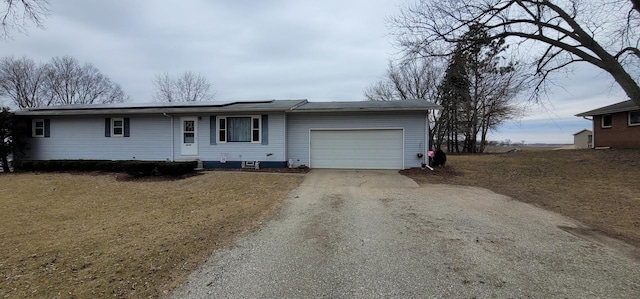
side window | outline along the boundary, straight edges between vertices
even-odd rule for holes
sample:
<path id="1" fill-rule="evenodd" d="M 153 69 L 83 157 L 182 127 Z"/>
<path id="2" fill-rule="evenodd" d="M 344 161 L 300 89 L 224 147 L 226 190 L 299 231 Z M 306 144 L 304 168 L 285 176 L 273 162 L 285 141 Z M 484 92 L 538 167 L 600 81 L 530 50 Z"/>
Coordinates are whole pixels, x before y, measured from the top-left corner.
<path id="1" fill-rule="evenodd" d="M 124 135 L 124 122 L 123 118 L 112 118 L 111 129 L 112 127 L 112 132 L 111 136 L 114 137 L 123 137 Z"/>
<path id="2" fill-rule="evenodd" d="M 45 123 L 44 119 L 36 119 L 32 121 L 32 137 L 45 137 Z"/>
<path id="3" fill-rule="evenodd" d="M 218 141 L 223 143 L 226 142 L 226 118 L 220 118 L 219 121 L 219 136 Z"/>
<path id="4" fill-rule="evenodd" d="M 639 125 L 640 125 L 640 111 L 632 111 L 628 113 L 628 125 L 632 126 Z"/>
<path id="5" fill-rule="evenodd" d="M 612 115 L 602 115 L 601 118 L 601 127 L 604 128 L 608 128 L 612 127 Z"/>
<path id="6" fill-rule="evenodd" d="M 130 137 L 130 118 L 105 118 L 105 137 Z"/>
<path id="7" fill-rule="evenodd" d="M 252 142 L 260 142 L 260 135 L 261 137 L 260 130 L 260 118 L 254 117 L 252 119 Z"/>

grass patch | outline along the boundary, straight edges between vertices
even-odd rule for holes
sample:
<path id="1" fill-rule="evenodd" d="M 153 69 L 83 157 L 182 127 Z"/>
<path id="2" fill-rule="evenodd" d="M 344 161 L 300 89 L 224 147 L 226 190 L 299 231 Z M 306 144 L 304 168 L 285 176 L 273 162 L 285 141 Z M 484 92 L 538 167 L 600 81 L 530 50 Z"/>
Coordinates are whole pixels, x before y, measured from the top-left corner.
<path id="1" fill-rule="evenodd" d="M 291 190 L 298 186 L 303 177 L 299 175 L 211 172 L 171 181 L 117 181 L 114 175 L 55 173 L 31 173 L 0 175 L 0 298 L 94 298 L 117 297 L 153 298 L 164 297 L 215 250 L 227 243 L 236 235 L 254 227 L 273 212 Z"/>
<path id="2" fill-rule="evenodd" d="M 640 246 L 640 185 L 638 181 L 638 168 L 640 164 L 640 150 L 572 150 L 550 151 L 526 151 L 521 151 L 499 154 L 471 155 L 449 155 L 446 168 L 438 168 L 434 171 L 408 171 L 404 172 L 420 184 L 439 183 L 478 186 L 576 219 L 610 235 L 626 241 L 636 246 Z"/>

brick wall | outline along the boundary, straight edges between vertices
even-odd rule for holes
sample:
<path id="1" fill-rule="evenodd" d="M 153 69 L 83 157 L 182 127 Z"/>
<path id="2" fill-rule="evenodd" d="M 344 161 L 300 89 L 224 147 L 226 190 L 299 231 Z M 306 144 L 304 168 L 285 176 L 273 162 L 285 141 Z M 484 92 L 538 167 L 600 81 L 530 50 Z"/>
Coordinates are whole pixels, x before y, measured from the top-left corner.
<path id="1" fill-rule="evenodd" d="M 601 128 L 601 116 L 593 116 L 594 126 L 594 135 L 595 147 L 627 148 L 640 148 L 640 125 L 632 126 L 628 126 L 628 112 L 618 113 L 612 115 L 612 126 L 609 128 Z"/>

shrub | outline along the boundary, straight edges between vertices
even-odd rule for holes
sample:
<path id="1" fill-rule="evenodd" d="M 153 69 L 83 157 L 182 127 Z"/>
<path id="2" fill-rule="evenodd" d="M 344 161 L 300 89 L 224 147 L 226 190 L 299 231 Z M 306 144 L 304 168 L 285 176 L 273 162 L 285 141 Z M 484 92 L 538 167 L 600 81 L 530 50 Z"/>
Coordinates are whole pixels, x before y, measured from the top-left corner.
<path id="1" fill-rule="evenodd" d="M 156 168 L 156 162 L 136 161 L 127 161 L 122 165 L 124 172 L 132 176 L 137 177 L 150 176 L 156 174 L 154 171 Z"/>
<path id="2" fill-rule="evenodd" d="M 445 166 L 446 162 L 446 155 L 443 151 L 439 149 L 434 153 L 433 162 L 433 166 Z"/>
<path id="3" fill-rule="evenodd" d="M 116 172 L 124 172 L 135 177 L 164 175 L 177 176 L 194 172 L 197 165 L 196 161 L 182 162 L 146 161 L 118 161 L 96 160 L 23 160 L 14 162 L 14 167 L 19 170 L 26 171 L 43 171 L 47 172 L 56 171 L 93 171 Z"/>
<path id="4" fill-rule="evenodd" d="M 198 162 L 192 161 L 188 162 L 161 162 L 156 164 L 157 170 L 160 174 L 166 175 L 177 176 L 186 174 L 194 172 Z"/>

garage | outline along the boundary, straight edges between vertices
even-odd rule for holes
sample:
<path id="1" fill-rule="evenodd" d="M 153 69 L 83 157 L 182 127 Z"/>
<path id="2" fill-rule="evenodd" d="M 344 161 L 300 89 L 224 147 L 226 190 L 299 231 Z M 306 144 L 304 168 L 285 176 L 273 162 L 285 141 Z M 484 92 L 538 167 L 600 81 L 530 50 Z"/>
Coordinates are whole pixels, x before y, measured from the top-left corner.
<path id="1" fill-rule="evenodd" d="M 368 129 L 346 130 L 310 130 L 310 166 L 313 168 L 337 168 L 360 169 L 403 169 L 404 154 L 404 136 L 403 129 Z"/>

